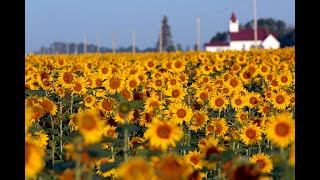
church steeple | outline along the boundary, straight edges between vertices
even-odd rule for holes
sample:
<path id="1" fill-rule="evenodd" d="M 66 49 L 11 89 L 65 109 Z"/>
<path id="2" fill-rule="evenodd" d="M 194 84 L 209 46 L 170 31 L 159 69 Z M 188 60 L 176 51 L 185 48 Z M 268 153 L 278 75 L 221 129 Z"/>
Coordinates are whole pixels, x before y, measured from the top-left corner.
<path id="1" fill-rule="evenodd" d="M 237 20 L 234 12 L 233 11 L 230 19 L 229 22 L 229 32 L 239 32 L 239 21 Z"/>

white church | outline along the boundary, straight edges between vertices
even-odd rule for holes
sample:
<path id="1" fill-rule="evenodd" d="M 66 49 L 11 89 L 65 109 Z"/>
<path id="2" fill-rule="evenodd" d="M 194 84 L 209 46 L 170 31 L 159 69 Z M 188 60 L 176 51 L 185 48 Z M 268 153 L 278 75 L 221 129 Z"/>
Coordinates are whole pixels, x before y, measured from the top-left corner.
<path id="1" fill-rule="evenodd" d="M 255 46 L 254 35 L 254 30 L 252 29 L 239 29 L 239 22 L 236 18 L 235 14 L 233 12 L 232 15 L 229 21 L 229 29 L 228 42 L 220 42 L 206 43 L 204 44 L 205 48 L 206 51 L 217 52 L 215 51 L 234 50 L 251 50 L 249 49 Z M 259 29 L 258 27 L 257 32 L 257 45 L 261 48 L 265 49 L 269 49 L 271 48 L 275 49 L 280 47 L 280 42 L 276 39 L 276 35 L 273 33 L 267 31 L 267 29 Z"/>

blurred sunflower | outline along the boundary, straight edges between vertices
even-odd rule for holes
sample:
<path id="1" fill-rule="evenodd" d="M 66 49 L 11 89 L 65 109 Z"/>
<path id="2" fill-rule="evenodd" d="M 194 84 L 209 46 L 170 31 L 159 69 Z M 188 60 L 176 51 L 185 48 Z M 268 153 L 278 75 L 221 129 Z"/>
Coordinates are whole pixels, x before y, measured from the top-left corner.
<path id="1" fill-rule="evenodd" d="M 238 76 L 235 74 L 233 76 L 232 74 L 224 84 L 231 89 L 232 92 L 235 91 L 240 87 L 242 87 L 242 83 Z"/>
<path id="2" fill-rule="evenodd" d="M 207 138 L 207 141 L 205 145 L 203 146 L 199 146 L 201 147 L 200 150 L 201 153 L 204 158 L 204 162 L 203 162 L 205 166 L 212 170 L 215 170 L 216 168 L 216 163 L 215 161 L 211 162 L 209 160 L 211 155 L 217 155 L 221 154 L 224 150 L 224 148 L 218 145 L 219 143 L 219 139 L 216 139 L 211 136 Z"/>
<path id="3" fill-rule="evenodd" d="M 241 71 L 242 68 L 240 64 L 236 63 L 234 63 L 231 68 L 232 72 L 237 73 L 240 71 Z"/>
<path id="4" fill-rule="evenodd" d="M 115 122 L 121 123 L 125 123 L 125 118 L 126 118 L 128 123 L 134 118 L 133 113 L 135 112 L 131 110 L 131 111 L 128 112 L 126 116 L 120 112 L 121 111 L 116 112 L 116 114 L 114 118 L 115 118 Z"/>
<path id="5" fill-rule="evenodd" d="M 130 159 L 126 162 L 124 162 L 117 167 L 116 172 L 116 177 L 119 178 L 127 180 L 137 180 L 135 179 L 144 180 L 149 180 L 153 177 L 154 173 L 153 169 L 152 168 L 147 161 L 146 161 L 141 157 L 135 157 L 131 159 Z"/>
<path id="6" fill-rule="evenodd" d="M 40 150 L 36 145 L 31 142 L 27 140 L 25 142 L 25 176 L 26 178 L 30 178 L 32 179 L 36 177 L 38 173 L 40 173 L 44 167 L 45 162 L 44 162 L 43 158 L 44 154 L 45 156 L 44 151 Z"/>
<path id="7" fill-rule="evenodd" d="M 295 126 L 294 121 L 291 114 L 288 114 L 290 113 L 285 111 L 270 117 L 270 121 L 267 125 L 267 138 L 271 140 L 272 143 L 278 147 L 284 148 L 286 147 L 295 140 Z"/>
<path id="8" fill-rule="evenodd" d="M 129 89 L 129 90 L 133 91 L 131 90 L 137 89 L 137 88 L 140 84 L 140 80 L 137 75 L 130 75 L 126 81 L 126 87 L 130 88 Z"/>
<path id="9" fill-rule="evenodd" d="M 260 153 L 252 155 L 249 159 L 249 161 L 257 166 L 262 172 L 263 173 L 270 173 L 273 168 L 273 165 L 269 155 L 264 153 Z"/>
<path id="10" fill-rule="evenodd" d="M 240 55 L 236 57 L 236 62 L 240 65 L 244 65 L 247 61 L 247 60 L 246 56 L 242 55 Z"/>
<path id="11" fill-rule="evenodd" d="M 147 129 L 144 134 L 145 138 L 150 140 L 150 145 L 159 148 L 164 151 L 169 147 L 175 147 L 176 145 L 176 141 L 180 140 L 182 136 L 182 129 L 177 125 L 167 120 L 164 120 L 160 121 L 156 119 L 154 119 L 150 124 L 146 124 L 147 128 Z"/>
<path id="12" fill-rule="evenodd" d="M 147 112 L 152 112 L 156 109 L 162 110 L 165 107 L 161 104 L 164 104 L 160 101 L 159 100 L 158 96 L 154 93 L 152 93 L 149 98 L 146 99 L 144 107 L 146 113 Z"/>
<path id="13" fill-rule="evenodd" d="M 213 132 L 216 136 L 221 137 L 222 137 L 227 133 L 228 127 L 227 122 L 226 124 L 226 119 L 224 118 L 212 118 L 211 120 L 213 127 L 214 125 L 214 130 Z"/>
<path id="14" fill-rule="evenodd" d="M 83 99 L 84 105 L 88 108 L 92 108 L 94 105 L 96 101 L 96 98 L 92 95 L 88 95 Z"/>
<path id="15" fill-rule="evenodd" d="M 202 160 L 201 153 L 196 150 L 192 151 L 189 151 L 187 155 L 186 154 L 186 159 L 191 166 L 195 168 L 193 169 L 202 169 L 203 165 Z"/>
<path id="16" fill-rule="evenodd" d="M 262 139 L 261 134 L 261 130 L 254 124 L 247 124 L 249 125 L 244 125 L 241 129 L 240 134 L 240 138 L 245 145 L 251 145 L 255 144 Z"/>
<path id="17" fill-rule="evenodd" d="M 85 95 L 87 90 L 86 88 L 86 84 L 84 78 L 82 77 L 76 77 L 74 81 L 73 90 L 72 94 L 83 95 Z"/>
<path id="18" fill-rule="evenodd" d="M 157 65 L 157 61 L 156 61 L 153 59 L 150 58 L 146 61 L 145 61 L 144 65 L 147 71 L 153 71 L 157 68 L 155 68 Z"/>
<path id="19" fill-rule="evenodd" d="M 32 133 L 27 133 L 25 137 L 25 141 L 31 142 L 33 143 L 42 150 L 45 150 L 48 143 L 49 137 L 48 139 L 48 135 L 43 131 L 45 130 L 40 130 L 40 131 Z"/>
<path id="20" fill-rule="evenodd" d="M 118 133 L 116 131 L 117 127 L 115 126 L 108 125 L 104 127 L 103 128 L 103 136 L 111 138 L 116 138 L 118 137 Z"/>
<path id="21" fill-rule="evenodd" d="M 175 59 L 177 60 L 173 60 L 172 63 L 172 68 L 173 72 L 179 73 L 183 71 L 185 68 L 186 67 L 184 61 L 183 61 L 180 59 Z"/>
<path id="22" fill-rule="evenodd" d="M 103 133 L 103 129 L 104 122 L 100 120 L 99 111 L 95 109 L 89 109 L 84 112 L 80 112 L 76 115 L 77 123 L 78 127 L 79 125 L 79 130 L 82 135 L 83 135 L 85 144 L 92 144 L 96 143 L 100 141 Z"/>
<path id="23" fill-rule="evenodd" d="M 32 110 L 32 117 L 31 115 L 32 119 L 32 122 L 39 121 L 40 119 L 44 114 L 45 113 L 42 108 L 41 105 L 37 104 L 33 105 L 31 112 Z"/>

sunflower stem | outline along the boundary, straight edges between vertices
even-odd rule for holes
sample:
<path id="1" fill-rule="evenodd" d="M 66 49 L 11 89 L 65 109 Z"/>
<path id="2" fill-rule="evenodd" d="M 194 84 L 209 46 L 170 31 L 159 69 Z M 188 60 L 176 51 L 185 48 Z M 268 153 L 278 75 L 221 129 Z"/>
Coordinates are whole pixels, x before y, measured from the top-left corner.
<path id="1" fill-rule="evenodd" d="M 76 163 L 75 176 L 75 180 L 80 180 L 81 178 L 81 161 L 82 145 L 82 140 L 81 138 L 77 140 L 79 141 L 75 143 L 76 145 L 77 158 Z"/>
<path id="2" fill-rule="evenodd" d="M 61 159 L 62 159 L 62 155 L 63 147 L 62 142 L 63 130 L 62 123 L 62 119 L 60 119 L 60 156 L 59 154 L 60 158 Z M 60 102 L 60 114 L 62 114 L 62 100 L 60 100 L 59 104 Z"/>
<path id="3" fill-rule="evenodd" d="M 91 162 L 89 165 L 88 179 L 89 180 L 93 180 L 93 165 Z"/>
<path id="4" fill-rule="evenodd" d="M 54 156 L 55 150 L 55 146 L 51 145 L 52 151 L 52 164 L 54 165 L 55 160 Z M 53 131 L 54 129 L 54 122 L 52 117 L 50 113 L 51 127 Z M 52 134 L 52 142 L 55 138 L 53 132 Z"/>
<path id="5" fill-rule="evenodd" d="M 70 114 L 73 114 L 73 110 L 72 112 L 73 106 L 73 94 L 71 94 L 70 107 Z"/>
<path id="6" fill-rule="evenodd" d="M 221 174 L 221 166 L 219 162 L 218 167 L 218 179 L 221 180 L 222 179 Z"/>
<path id="7" fill-rule="evenodd" d="M 160 95 L 161 105 L 162 105 L 163 101 L 162 103 L 162 87 L 160 91 Z M 160 108 L 160 118 L 162 121 L 163 116 L 162 112 L 162 108 Z M 160 106 L 160 107 L 161 107 L 161 106 Z"/>
<path id="8" fill-rule="evenodd" d="M 114 159 L 115 157 L 113 145 L 111 145 L 110 149 L 111 147 L 111 156 L 114 161 Z"/>
<path id="9" fill-rule="evenodd" d="M 124 157 L 124 161 L 127 162 L 128 158 L 128 137 L 129 139 L 128 132 L 128 127 L 125 126 L 124 129 L 124 145 L 123 149 Z M 127 117 L 125 114 L 125 125 L 126 125 L 128 124 Z"/>
<path id="10" fill-rule="evenodd" d="M 260 140 L 258 143 L 259 151 L 259 153 L 261 153 L 261 149 Z"/>
<path id="11" fill-rule="evenodd" d="M 233 151 L 235 151 L 235 141 L 233 141 L 232 148 Z"/>

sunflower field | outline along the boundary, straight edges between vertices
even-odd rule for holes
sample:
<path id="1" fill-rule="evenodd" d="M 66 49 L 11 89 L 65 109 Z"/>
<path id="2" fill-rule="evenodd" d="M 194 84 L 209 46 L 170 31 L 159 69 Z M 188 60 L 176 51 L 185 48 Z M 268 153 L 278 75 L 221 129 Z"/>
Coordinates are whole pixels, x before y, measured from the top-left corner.
<path id="1" fill-rule="evenodd" d="M 247 51 L 201 52 L 139 53 L 75 54 L 38 55 L 32 54 L 25 55 L 25 179 L 55 179 L 68 180 L 72 179 L 163 180 L 237 179 L 260 180 L 295 179 L 295 48 L 282 48 L 277 50 L 254 49 Z"/>

